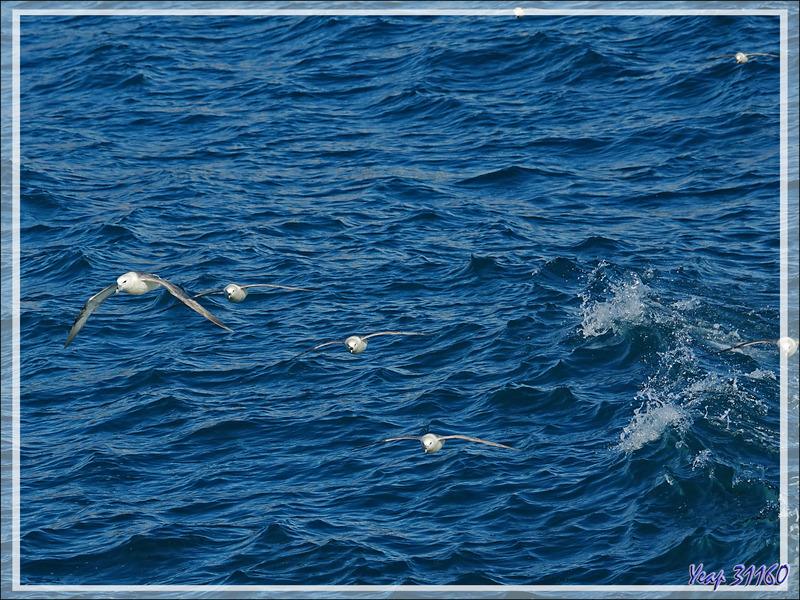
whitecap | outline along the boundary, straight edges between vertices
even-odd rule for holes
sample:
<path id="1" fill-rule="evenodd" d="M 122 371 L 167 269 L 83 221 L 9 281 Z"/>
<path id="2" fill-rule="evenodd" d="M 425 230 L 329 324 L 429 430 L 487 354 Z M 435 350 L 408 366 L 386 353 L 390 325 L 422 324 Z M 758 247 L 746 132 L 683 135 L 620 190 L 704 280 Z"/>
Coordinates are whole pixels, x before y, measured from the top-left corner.
<path id="1" fill-rule="evenodd" d="M 631 282 L 612 283 L 609 287 L 611 298 L 600 300 L 594 300 L 588 293 L 583 295 L 581 309 L 582 317 L 581 332 L 585 338 L 601 336 L 610 331 L 619 333 L 629 326 L 642 323 L 646 317 L 647 299 L 651 292 L 648 286 L 641 281 L 635 274 Z"/>
<path id="2" fill-rule="evenodd" d="M 691 423 L 691 419 L 686 410 L 677 405 L 659 400 L 652 400 L 636 409 L 630 423 L 622 431 L 617 449 L 629 453 L 639 449 L 648 443 L 656 440 L 661 437 L 668 428 L 673 427 L 682 432 L 686 431 Z"/>

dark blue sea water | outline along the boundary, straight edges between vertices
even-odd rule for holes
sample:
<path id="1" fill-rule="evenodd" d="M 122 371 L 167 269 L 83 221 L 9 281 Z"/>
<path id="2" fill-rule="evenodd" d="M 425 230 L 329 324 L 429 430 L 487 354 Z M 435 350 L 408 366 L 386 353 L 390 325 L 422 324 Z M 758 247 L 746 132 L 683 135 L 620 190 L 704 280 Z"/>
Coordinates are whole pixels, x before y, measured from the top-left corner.
<path id="1" fill-rule="evenodd" d="M 780 564 L 780 360 L 773 344 L 708 357 L 709 352 L 747 340 L 780 337 L 780 61 L 765 55 L 737 65 L 735 51 L 779 54 L 779 16 L 151 16 L 25 16 L 21 17 L 20 320 L 20 583 L 85 585 L 218 584 L 273 585 L 687 585 L 692 563 L 732 576 L 734 566 Z M 193 293 L 253 282 L 307 288 L 310 292 L 261 287 L 237 305 L 216 294 L 198 300 L 234 332 L 230 334 L 184 306 L 162 288 L 141 296 L 115 295 L 101 305 L 66 350 L 67 332 L 87 299 L 131 270 L 155 273 Z M 383 438 L 427 433 L 468 435 L 515 447 L 511 450 L 454 439 L 433 455 L 411 439 L 360 447 Z M 376 336 L 359 356 L 339 344 L 291 357 L 322 342 L 382 331 L 423 332 L 424 336 Z M 790 428 L 797 429 L 797 355 L 788 359 Z M 790 195 L 792 227 L 796 230 L 796 185 Z M 789 274 L 798 277 L 795 241 Z"/>

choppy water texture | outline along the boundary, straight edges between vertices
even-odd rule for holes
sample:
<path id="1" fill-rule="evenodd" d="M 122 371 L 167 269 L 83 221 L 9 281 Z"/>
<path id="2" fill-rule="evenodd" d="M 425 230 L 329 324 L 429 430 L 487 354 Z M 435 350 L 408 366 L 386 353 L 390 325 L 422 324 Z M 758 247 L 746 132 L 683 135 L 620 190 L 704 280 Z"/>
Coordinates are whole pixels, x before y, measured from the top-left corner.
<path id="1" fill-rule="evenodd" d="M 772 345 L 705 357 L 726 344 L 779 335 L 779 60 L 706 60 L 738 51 L 779 53 L 779 18 L 762 16 L 560 17 L 24 16 L 21 21 L 21 288 L 21 572 L 23 584 L 687 584 L 692 562 L 713 569 L 779 563 L 779 355 Z M 162 291 L 110 297 L 66 350 L 66 333 L 87 299 L 130 269 L 155 273 L 195 293 L 241 282 L 312 288 L 311 292 L 256 288 L 240 305 L 210 294 L 199 301 L 235 332 L 227 333 Z M 520 448 L 520 452 L 451 439 L 434 455 L 409 439 L 362 447 L 383 438 L 429 432 L 474 436 Z M 375 337 L 363 354 L 351 355 L 342 344 L 291 357 L 321 342 L 385 330 L 422 332 L 427 335 Z M 796 391 L 797 355 L 789 363 Z"/>

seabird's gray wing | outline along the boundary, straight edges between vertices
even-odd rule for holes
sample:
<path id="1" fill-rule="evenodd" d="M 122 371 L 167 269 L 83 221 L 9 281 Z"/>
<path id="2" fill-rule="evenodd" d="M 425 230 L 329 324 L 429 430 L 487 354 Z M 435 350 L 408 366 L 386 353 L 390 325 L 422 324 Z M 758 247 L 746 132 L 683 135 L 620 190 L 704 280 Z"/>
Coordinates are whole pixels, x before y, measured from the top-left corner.
<path id="1" fill-rule="evenodd" d="M 736 56 L 734 55 L 722 55 L 718 56 L 710 57 L 706 60 L 712 60 L 726 58 L 733 58 Z"/>
<path id="2" fill-rule="evenodd" d="M 747 53 L 747 56 L 763 56 L 779 58 L 779 56 L 777 55 L 766 53 Z"/>
<path id="3" fill-rule="evenodd" d="M 411 440 L 420 441 L 421 438 L 417 436 L 400 436 L 394 437 L 384 439 L 359 446 L 353 449 L 358 449 L 386 442 L 398 440 Z"/>
<path id="4" fill-rule="evenodd" d="M 378 336 L 391 335 L 426 335 L 425 333 L 413 332 L 389 331 L 379 332 L 363 336 L 360 338 L 364 340 L 374 337 Z"/>
<path id="5" fill-rule="evenodd" d="M 517 450 L 521 450 L 518 448 L 516 448 L 502 444 L 468 436 L 453 434 L 455 435 L 438 436 L 440 440 L 453 439 L 461 439 L 469 441 L 476 442 L 484 444 L 503 448 Z"/>
<path id="6" fill-rule="evenodd" d="M 284 289 L 298 291 L 313 291 L 313 290 L 305 288 L 294 287 L 277 285 L 269 284 L 251 284 L 245 285 L 238 286 L 244 289 L 255 287 L 267 287 Z"/>
<path id="7" fill-rule="evenodd" d="M 334 340 L 317 345 L 291 357 L 289 360 L 294 360 L 300 356 L 317 349 L 333 344 L 344 343 L 344 340 Z"/>
<path id="8" fill-rule="evenodd" d="M 158 283 L 164 287 L 174 296 L 180 300 L 185 304 L 211 321 L 217 325 L 229 331 L 233 332 L 233 330 L 226 326 L 217 318 L 198 303 L 187 295 L 181 288 L 174 284 L 155 275 L 149 274 L 141 274 L 140 277 L 143 281 L 150 281 Z"/>
<path id="9" fill-rule="evenodd" d="M 756 341 L 751 341 L 743 343 L 730 347 L 719 350 L 711 353 L 712 355 L 736 349 L 755 344 L 764 343 L 768 343 L 777 344 L 780 340 L 754 340 Z"/>
<path id="10" fill-rule="evenodd" d="M 70 331 L 64 347 L 66 348 L 80 331 L 89 317 L 96 308 L 109 297 L 117 292 L 117 283 L 114 283 L 93 296 L 89 299 L 81 310 Z"/>
<path id="11" fill-rule="evenodd" d="M 196 298 L 216 293 L 222 293 L 225 291 L 223 290 L 211 290 L 209 291 L 203 292 L 192 296 L 193 299 Z"/>

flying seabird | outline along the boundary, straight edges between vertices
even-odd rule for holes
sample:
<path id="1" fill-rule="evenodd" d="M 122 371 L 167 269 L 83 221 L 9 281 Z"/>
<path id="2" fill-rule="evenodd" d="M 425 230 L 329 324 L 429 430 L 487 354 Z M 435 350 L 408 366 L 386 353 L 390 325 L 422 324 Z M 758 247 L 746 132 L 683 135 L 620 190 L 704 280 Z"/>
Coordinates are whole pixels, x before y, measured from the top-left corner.
<path id="1" fill-rule="evenodd" d="M 217 325 L 229 331 L 233 331 L 198 303 L 187 295 L 182 289 L 168 281 L 163 279 L 156 275 L 133 271 L 124 274 L 118 278 L 116 283 L 107 287 L 90 298 L 81 310 L 69 333 L 65 344 L 65 348 L 69 345 L 82 328 L 91 314 L 109 297 L 123 290 L 132 295 L 141 295 L 162 285 L 166 290 L 185 304 Z"/>
<path id="2" fill-rule="evenodd" d="M 380 443 L 398 440 L 415 440 L 421 442 L 424 452 L 430 454 L 438 452 L 444 444 L 445 440 L 452 439 L 460 439 L 513 450 L 519 450 L 521 449 L 494 442 L 488 441 L 473 437 L 455 434 L 451 435 L 440 436 L 432 433 L 428 433 L 422 436 L 401 436 L 388 438 L 358 447 L 361 448 Z"/>
<path id="3" fill-rule="evenodd" d="M 764 56 L 777 58 L 780 56 L 766 53 L 748 53 L 738 52 L 734 55 L 722 55 L 708 58 L 708 60 L 712 60 L 726 58 L 735 58 L 738 64 L 743 64 L 749 61 L 749 57 L 756 56 Z"/>
<path id="4" fill-rule="evenodd" d="M 216 293 L 224 293 L 229 301 L 237 303 L 242 302 L 248 295 L 248 288 L 259 287 L 267 287 L 298 291 L 313 291 L 311 289 L 268 284 L 259 284 L 239 285 L 231 283 L 221 290 L 211 290 L 192 296 L 196 298 L 203 296 Z"/>
<path id="5" fill-rule="evenodd" d="M 292 357 L 293 359 L 312 351 L 323 347 L 335 344 L 343 343 L 347 346 L 348 350 L 351 354 L 360 354 L 367 348 L 367 339 L 378 336 L 393 335 L 410 335 L 414 336 L 421 335 L 425 335 L 424 333 L 392 331 L 387 331 L 370 334 L 365 336 L 352 335 L 344 340 L 335 340 L 322 343 L 306 350 Z"/>
<path id="6" fill-rule="evenodd" d="M 756 340 L 743 343 L 716 351 L 709 354 L 708 356 L 756 344 L 764 343 L 777 344 L 781 353 L 788 357 L 793 355 L 796 351 L 798 347 L 798 341 L 790 337 L 783 337 L 776 340 Z"/>

